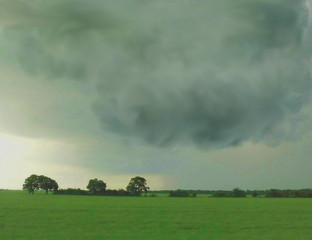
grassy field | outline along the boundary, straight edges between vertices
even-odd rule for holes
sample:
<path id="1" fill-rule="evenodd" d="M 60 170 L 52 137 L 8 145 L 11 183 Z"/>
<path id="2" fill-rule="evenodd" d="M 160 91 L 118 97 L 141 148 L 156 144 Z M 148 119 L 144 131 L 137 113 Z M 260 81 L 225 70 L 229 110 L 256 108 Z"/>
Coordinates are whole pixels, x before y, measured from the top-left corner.
<path id="1" fill-rule="evenodd" d="M 85 196 L 63 196 L 38 194 L 32 195 L 19 191 L 2 191 L 0 193 L 0 239 L 6 240 L 25 239 L 33 240 L 38 239 L 64 239 L 69 240 L 106 239 L 140 239 L 156 240 L 177 239 L 181 240 L 186 239 L 194 240 L 198 239 L 209 240 L 257 239 L 270 240 L 276 239 L 287 240 L 297 240 L 312 239 L 312 199 L 271 199 L 261 198 L 257 199 L 251 198 L 242 199 L 220 198 L 203 198 L 135 197 L 107 197 Z"/>

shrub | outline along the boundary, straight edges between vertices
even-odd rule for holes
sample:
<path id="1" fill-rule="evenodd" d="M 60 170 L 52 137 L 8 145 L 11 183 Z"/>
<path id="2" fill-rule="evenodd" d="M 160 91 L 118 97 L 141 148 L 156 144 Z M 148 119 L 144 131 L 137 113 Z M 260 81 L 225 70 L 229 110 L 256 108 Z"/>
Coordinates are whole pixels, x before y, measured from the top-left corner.
<path id="1" fill-rule="evenodd" d="M 171 191 L 169 193 L 169 197 L 188 197 L 190 196 L 188 192 L 183 190 L 177 189 L 179 190 Z"/>
<path id="2" fill-rule="evenodd" d="M 236 188 L 232 190 L 231 197 L 246 197 L 246 192 L 245 191 L 238 188 Z"/>

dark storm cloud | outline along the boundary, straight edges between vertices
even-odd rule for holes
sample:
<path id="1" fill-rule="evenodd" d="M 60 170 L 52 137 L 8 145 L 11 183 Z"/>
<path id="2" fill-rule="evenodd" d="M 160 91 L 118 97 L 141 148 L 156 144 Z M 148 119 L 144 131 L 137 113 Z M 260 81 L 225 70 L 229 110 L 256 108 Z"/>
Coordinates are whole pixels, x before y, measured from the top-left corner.
<path id="1" fill-rule="evenodd" d="M 290 129 L 283 129 L 290 116 L 297 113 L 308 104 L 311 91 L 311 34 L 309 1 L 272 0 L 206 1 L 94 1 L 8 1 L 2 1 L 5 7 L 0 10 L 2 26 L 0 46 L 4 55 L 11 64 L 18 64 L 29 73 L 48 80 L 71 81 L 75 84 L 75 80 L 85 81 L 97 87 L 96 100 L 92 107 L 104 129 L 157 146 L 180 144 L 184 145 L 191 144 L 208 148 L 220 148 L 239 144 L 245 141 L 260 141 L 272 138 L 278 141 L 286 137 Z M 3 46 L 10 47 L 10 51 L 3 51 Z"/>

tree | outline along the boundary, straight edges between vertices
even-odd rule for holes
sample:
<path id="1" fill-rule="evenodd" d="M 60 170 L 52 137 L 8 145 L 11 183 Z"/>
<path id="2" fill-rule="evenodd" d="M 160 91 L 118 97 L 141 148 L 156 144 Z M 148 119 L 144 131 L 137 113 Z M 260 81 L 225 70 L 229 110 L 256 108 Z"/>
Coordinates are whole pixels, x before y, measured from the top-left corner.
<path id="1" fill-rule="evenodd" d="M 96 178 L 94 179 L 90 179 L 88 184 L 87 189 L 89 189 L 90 192 L 94 194 L 103 193 L 106 191 L 106 183 L 103 182 L 103 181 Z"/>
<path id="2" fill-rule="evenodd" d="M 24 183 L 23 186 L 23 190 L 27 190 L 27 191 L 32 194 L 35 192 L 33 191 L 39 190 L 39 176 L 38 176 L 34 174 L 33 173 L 30 177 L 26 178 Z"/>
<path id="3" fill-rule="evenodd" d="M 24 190 L 28 190 L 28 192 L 33 194 L 34 192 L 35 191 L 41 189 L 46 191 L 46 194 L 48 194 L 48 191 L 55 191 L 58 189 L 58 185 L 56 181 L 50 178 L 43 175 L 37 176 L 39 175 L 32 174 L 30 177 L 26 178 L 24 184 L 23 183 L 23 188 Z"/>
<path id="4" fill-rule="evenodd" d="M 188 192 L 187 191 L 178 189 L 179 190 L 171 191 L 169 193 L 169 197 L 188 197 L 190 196 Z"/>
<path id="5" fill-rule="evenodd" d="M 258 191 L 254 190 L 253 192 L 252 190 L 252 197 L 258 197 L 259 193 L 258 195 Z"/>
<path id="6" fill-rule="evenodd" d="M 56 181 L 48 177 L 42 175 L 40 176 L 39 177 L 39 185 L 40 189 L 45 190 L 46 194 L 48 194 L 49 189 L 51 191 L 57 191 L 58 187 L 58 185 Z"/>
<path id="7" fill-rule="evenodd" d="M 142 177 L 137 176 L 133 178 L 131 178 L 131 179 L 126 189 L 127 189 L 127 191 L 133 194 L 139 195 L 143 192 L 147 192 L 150 188 L 147 186 L 146 179 Z"/>
<path id="8" fill-rule="evenodd" d="M 238 188 L 234 188 L 232 191 L 232 197 L 246 197 L 246 192 L 245 191 Z"/>
<path id="9" fill-rule="evenodd" d="M 282 197 L 281 190 L 275 189 L 271 189 L 266 192 L 266 197 L 275 197 L 273 198 L 278 197 Z"/>

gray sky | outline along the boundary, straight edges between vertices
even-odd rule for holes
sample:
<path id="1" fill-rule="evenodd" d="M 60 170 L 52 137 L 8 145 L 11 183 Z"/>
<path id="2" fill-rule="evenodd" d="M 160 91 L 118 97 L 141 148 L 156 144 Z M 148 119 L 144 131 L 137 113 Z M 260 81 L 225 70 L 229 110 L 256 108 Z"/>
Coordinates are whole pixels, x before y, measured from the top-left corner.
<path id="1" fill-rule="evenodd" d="M 311 78 L 312 24 L 310 15 L 312 4 L 310 0 L 235 0 L 206 1 L 176 0 L 145 1 L 83 0 L 0 0 L 0 188 L 20 188 L 25 178 L 32 173 L 44 174 L 56 179 L 61 187 L 85 187 L 89 179 L 95 177 L 103 179 L 110 188 L 125 188 L 131 177 L 138 175 L 146 177 L 150 186 L 154 189 L 190 188 L 195 189 L 230 189 L 237 187 L 252 189 L 277 188 L 303 188 L 312 186 L 312 167 Z"/>

